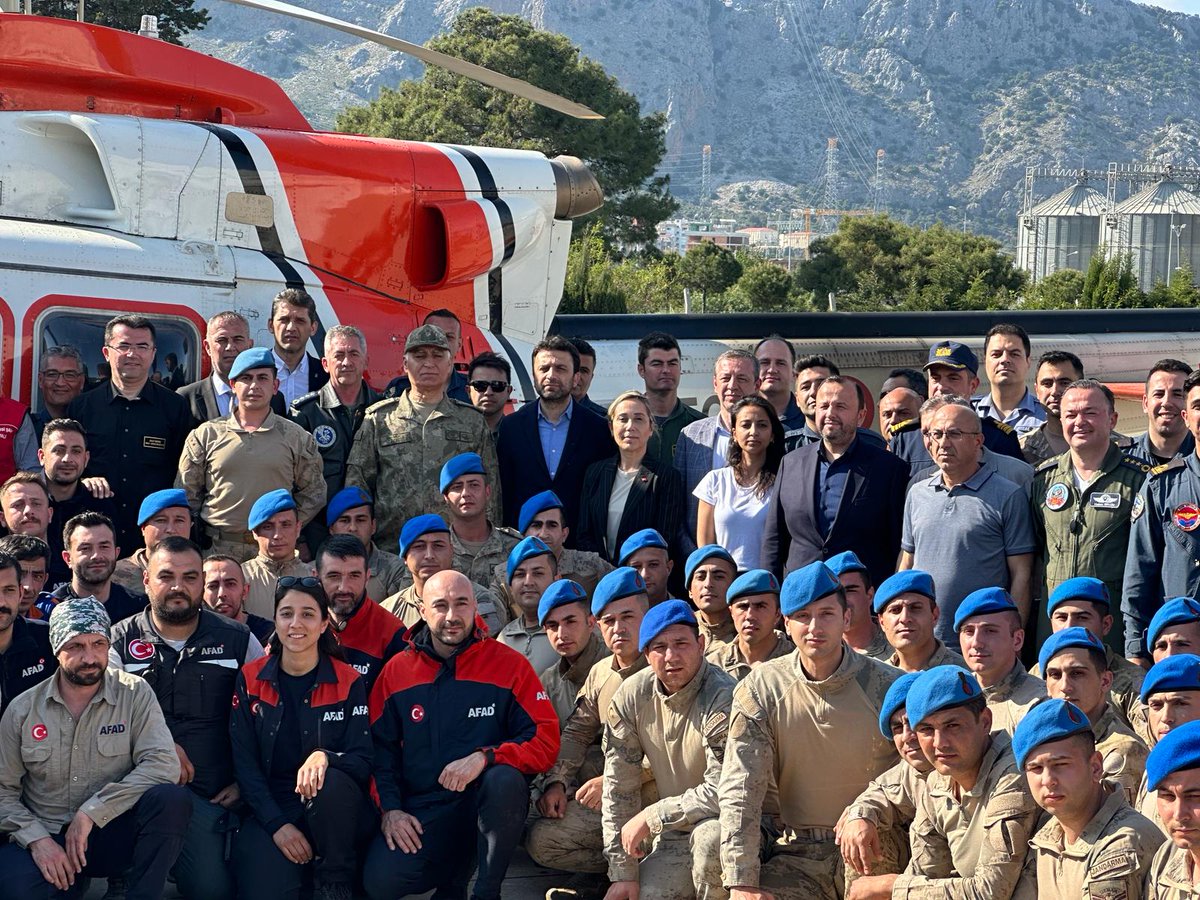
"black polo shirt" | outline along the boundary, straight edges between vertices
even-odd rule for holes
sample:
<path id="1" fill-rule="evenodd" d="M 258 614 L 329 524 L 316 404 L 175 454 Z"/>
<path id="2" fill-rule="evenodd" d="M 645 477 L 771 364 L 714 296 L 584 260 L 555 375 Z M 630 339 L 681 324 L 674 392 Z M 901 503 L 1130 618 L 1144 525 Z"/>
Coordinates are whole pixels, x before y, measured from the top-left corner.
<path id="1" fill-rule="evenodd" d="M 103 603 L 113 625 L 144 610 L 148 603 L 146 595 L 131 593 L 117 583 L 110 583 L 109 599 Z M 65 599 L 80 597 L 73 591 L 70 581 L 56 586 L 50 594 L 56 604 Z"/>
<path id="2" fill-rule="evenodd" d="M 64 549 L 63 538 L 63 528 L 68 521 L 76 515 L 89 511 L 101 513 L 116 521 L 117 509 L 112 499 L 95 498 L 81 483 L 77 483 L 75 492 L 71 497 L 64 500 L 55 500 L 51 495 L 50 505 L 54 512 L 48 531 L 47 541 L 50 551 L 50 557 L 48 567 L 48 583 L 55 584 L 70 580 L 72 574 L 61 556 Z M 44 470 L 42 476 L 43 483 L 48 480 Z"/>
<path id="3" fill-rule="evenodd" d="M 0 655 L 0 712 L 7 708 L 16 696 L 52 676 L 58 668 L 58 662 L 51 649 L 48 624 L 40 621 L 32 621 L 16 616 L 12 628 L 12 640 L 7 651 Z"/>

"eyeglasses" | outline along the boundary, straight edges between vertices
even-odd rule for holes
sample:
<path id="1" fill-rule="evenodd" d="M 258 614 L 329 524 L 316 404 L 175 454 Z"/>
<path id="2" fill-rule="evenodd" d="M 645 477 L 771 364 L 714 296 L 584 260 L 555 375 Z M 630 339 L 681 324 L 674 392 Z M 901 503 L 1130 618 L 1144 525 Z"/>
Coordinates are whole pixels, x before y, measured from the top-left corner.
<path id="1" fill-rule="evenodd" d="M 478 380 L 469 383 L 469 387 L 478 393 L 484 393 L 489 389 L 495 393 L 499 393 L 504 391 L 510 387 L 509 383 L 505 381 L 490 381 Z"/>
<path id="2" fill-rule="evenodd" d="M 69 371 L 47 370 L 41 373 L 41 377 L 50 381 L 71 381 L 82 377 L 84 373 L 81 371 Z"/>
<path id="3" fill-rule="evenodd" d="M 108 345 L 109 348 L 121 354 L 127 354 L 135 352 L 140 355 L 145 355 L 154 349 L 154 345 L 149 343 L 140 343 L 134 344 L 123 342 L 115 345 Z"/>
<path id="4" fill-rule="evenodd" d="M 961 439 L 967 435 L 977 435 L 981 433 L 980 431 L 965 431 L 958 429 L 949 429 L 945 430 L 937 429 L 930 429 L 923 433 L 932 440 L 937 441 L 947 440 L 956 441 Z"/>
<path id="5" fill-rule="evenodd" d="M 292 576 L 285 576 L 278 579 L 277 584 L 277 589 L 282 589 L 286 590 L 298 586 L 306 588 L 314 588 L 320 586 L 321 582 L 318 578 L 311 576 L 298 577 Z"/>

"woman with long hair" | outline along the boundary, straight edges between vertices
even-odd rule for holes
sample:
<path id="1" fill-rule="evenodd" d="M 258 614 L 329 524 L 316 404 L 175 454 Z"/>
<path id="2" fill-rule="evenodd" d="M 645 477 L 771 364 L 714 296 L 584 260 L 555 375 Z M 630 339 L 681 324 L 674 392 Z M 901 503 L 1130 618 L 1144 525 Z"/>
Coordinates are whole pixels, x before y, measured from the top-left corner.
<path id="1" fill-rule="evenodd" d="M 776 489 L 776 474 L 785 451 L 783 427 L 773 407 L 763 398 L 753 396 L 742 399 L 734 407 L 731 414 L 733 428 L 727 456 L 729 465 L 709 472 L 695 488 L 694 494 L 699 500 L 696 543 L 700 546 L 715 543 L 727 548 L 742 571 L 761 567 L 763 539 L 768 510 Z"/>

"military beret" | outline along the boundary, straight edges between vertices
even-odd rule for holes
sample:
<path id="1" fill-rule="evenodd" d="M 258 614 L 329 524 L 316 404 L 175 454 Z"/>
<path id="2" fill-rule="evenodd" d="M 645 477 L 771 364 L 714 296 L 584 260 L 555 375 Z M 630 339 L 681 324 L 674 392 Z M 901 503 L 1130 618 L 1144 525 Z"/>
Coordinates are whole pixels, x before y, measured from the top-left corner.
<path id="1" fill-rule="evenodd" d="M 744 573 L 736 578 L 731 584 L 727 593 L 727 603 L 731 605 L 742 596 L 765 594 L 773 594 L 778 598 L 781 591 L 780 583 L 772 573 L 763 569 L 754 569 Z"/>
<path id="2" fill-rule="evenodd" d="M 250 369 L 261 368 L 270 368 L 277 371 L 277 365 L 272 351 L 265 347 L 252 347 L 239 353 L 235 359 L 230 369 L 228 379 L 231 382 Z"/>
<path id="3" fill-rule="evenodd" d="M 560 606 L 582 602 L 586 608 L 588 599 L 585 589 L 578 583 L 569 579 L 561 579 L 553 582 L 546 590 L 539 601 L 538 612 L 538 622 L 539 626 L 543 625 L 546 616 L 554 609 Z"/>
<path id="4" fill-rule="evenodd" d="M 1152 694 L 1179 691 L 1200 691 L 1200 656 L 1189 654 L 1177 654 L 1165 658 L 1151 667 L 1145 677 L 1140 689 L 1140 698 L 1144 704 Z"/>
<path id="5" fill-rule="evenodd" d="M 248 515 L 248 527 L 252 532 L 274 515 L 283 511 L 297 509 L 294 497 L 285 489 L 277 489 L 263 494 L 253 504 Z"/>
<path id="6" fill-rule="evenodd" d="M 1200 768 L 1200 721 L 1191 721 L 1169 731 L 1150 751 L 1146 766 L 1147 792 L 1156 791 L 1162 782 L 1170 775 L 1177 771 Z"/>
<path id="7" fill-rule="evenodd" d="M 622 567 L 609 572 L 601 578 L 593 592 L 591 611 L 594 616 L 600 616 L 603 610 L 608 604 L 627 597 L 646 594 L 646 585 L 639 573 L 631 567 Z"/>
<path id="8" fill-rule="evenodd" d="M 185 490 L 181 489 L 166 489 L 153 492 L 145 497 L 139 508 L 137 523 L 139 528 L 156 515 L 166 509 L 176 507 L 190 508 Z"/>
<path id="9" fill-rule="evenodd" d="M 974 373 L 978 372 L 978 361 L 976 355 L 965 345 L 957 341 L 947 340 L 933 345 L 929 351 L 928 360 L 924 367 L 926 369 L 934 365 L 941 365 L 958 370 L 967 369 Z"/>
<path id="10" fill-rule="evenodd" d="M 523 533 L 528 529 L 533 519 L 542 512 L 553 509 L 563 509 L 564 505 L 560 498 L 551 491 L 546 490 L 531 497 L 520 507 L 518 519 L 518 530 Z"/>
<path id="11" fill-rule="evenodd" d="M 441 469 L 439 485 L 440 492 L 444 494 L 455 480 L 467 474 L 475 474 L 486 475 L 482 459 L 477 453 L 470 452 L 459 454 L 449 459 Z"/>
<path id="12" fill-rule="evenodd" d="M 887 578 L 877 587 L 873 602 L 873 608 L 876 613 L 881 613 L 886 606 L 899 595 L 906 593 L 916 593 L 925 596 L 936 603 L 935 582 L 930 574 L 922 570 L 910 569 L 898 572 Z"/>
<path id="13" fill-rule="evenodd" d="M 661 632 L 672 625 L 685 624 L 698 628 L 695 616 L 690 606 L 682 600 L 669 599 L 652 607 L 643 618 L 639 632 L 639 652 L 645 652 L 647 645 Z"/>
<path id="14" fill-rule="evenodd" d="M 890 720 L 897 711 L 905 707 L 910 689 L 922 673 L 918 672 L 906 673 L 892 683 L 885 695 L 879 717 L 879 728 L 885 739 L 891 740 L 892 736 Z"/>
<path id="15" fill-rule="evenodd" d="M 1002 588 L 996 587 L 990 587 L 977 590 L 968 595 L 962 602 L 955 613 L 954 624 L 955 633 L 960 630 L 967 619 L 976 616 L 1008 611 L 1019 613 L 1018 608 L 1008 592 Z"/>
<path id="16" fill-rule="evenodd" d="M 441 516 L 434 514 L 425 514 L 409 518 L 402 527 L 399 542 L 399 553 L 401 558 L 405 557 L 413 542 L 424 535 L 443 532 L 449 533 L 450 529 L 448 525 Z"/>
<path id="17" fill-rule="evenodd" d="M 1012 737 L 1012 748 L 1019 769 L 1023 769 L 1027 759 L 1034 750 L 1043 744 L 1064 739 L 1077 734 L 1091 733 L 1092 727 L 1087 715 L 1075 705 L 1063 699 L 1046 699 L 1036 704 L 1026 713 L 1018 724 Z"/>
<path id="18" fill-rule="evenodd" d="M 511 584 L 516 569 L 527 560 L 542 555 L 553 555 L 550 549 L 539 537 L 531 536 L 523 539 L 514 546 L 507 559 L 506 570 L 507 583 Z"/>
<path id="19" fill-rule="evenodd" d="M 450 347 L 448 337 L 443 330 L 432 324 L 426 324 L 413 329 L 406 338 L 404 352 L 409 352 L 417 348 L 430 346 L 449 351 Z"/>
<path id="20" fill-rule="evenodd" d="M 839 579 L 843 574 L 855 572 L 868 572 L 867 567 L 853 551 L 844 551 L 825 560 L 825 564 Z"/>
<path id="21" fill-rule="evenodd" d="M 1063 629 L 1050 635 L 1043 644 L 1039 652 L 1038 659 L 1040 670 L 1044 678 L 1049 663 L 1056 655 L 1065 650 L 1073 648 L 1084 648 L 1105 654 L 1105 644 L 1087 629 L 1077 626 Z"/>
<path id="22" fill-rule="evenodd" d="M 1145 634 L 1147 648 L 1152 650 L 1154 644 L 1158 637 L 1170 626 L 1200 621 L 1200 603 L 1191 598 L 1179 597 L 1165 602 L 1153 616 Z"/>
<path id="23" fill-rule="evenodd" d="M 1047 606 L 1047 615 L 1051 614 L 1060 604 L 1073 600 L 1081 600 L 1109 607 L 1111 603 L 1109 592 L 1105 584 L 1098 579 L 1085 576 L 1078 576 L 1066 580 L 1059 585 L 1050 595 Z"/>
<path id="24" fill-rule="evenodd" d="M 354 486 L 344 488 L 338 492 L 329 500 L 326 510 L 326 524 L 328 528 L 342 515 L 349 510 L 364 506 L 374 507 L 373 497 L 360 487 Z"/>
<path id="25" fill-rule="evenodd" d="M 689 589 L 692 578 L 697 568 L 708 560 L 716 558 L 726 561 L 737 572 L 737 563 L 730 553 L 723 547 L 717 544 L 708 544 L 700 547 L 689 555 L 685 565 L 685 588 Z"/>
<path id="26" fill-rule="evenodd" d="M 837 578 L 829 568 L 821 561 L 816 561 L 788 574 L 783 582 L 780 592 L 780 606 L 782 615 L 789 616 L 812 603 L 837 591 L 841 586 Z"/>
<path id="27" fill-rule="evenodd" d="M 667 542 L 659 532 L 651 528 L 647 528 L 631 534 L 621 546 L 618 561 L 620 565 L 624 565 L 630 556 L 643 549 L 650 548 L 656 548 L 668 550 Z"/>
<path id="28" fill-rule="evenodd" d="M 909 691 L 906 703 L 906 711 L 909 722 L 914 728 L 932 713 L 965 704 L 983 695 L 981 689 L 972 674 L 959 666 L 943 665 L 921 672 Z"/>

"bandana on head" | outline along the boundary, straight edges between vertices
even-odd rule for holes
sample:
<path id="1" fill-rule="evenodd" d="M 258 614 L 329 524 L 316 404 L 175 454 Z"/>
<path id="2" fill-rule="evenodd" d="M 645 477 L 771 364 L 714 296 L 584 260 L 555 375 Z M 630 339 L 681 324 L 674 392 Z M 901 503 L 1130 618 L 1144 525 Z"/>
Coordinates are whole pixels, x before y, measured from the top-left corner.
<path id="1" fill-rule="evenodd" d="M 87 634 L 100 634 L 109 639 L 111 624 L 110 618 L 104 605 L 93 596 L 81 598 L 73 598 L 62 601 L 52 611 L 49 620 L 49 636 L 52 650 L 56 655 L 64 645 L 76 636 Z"/>

